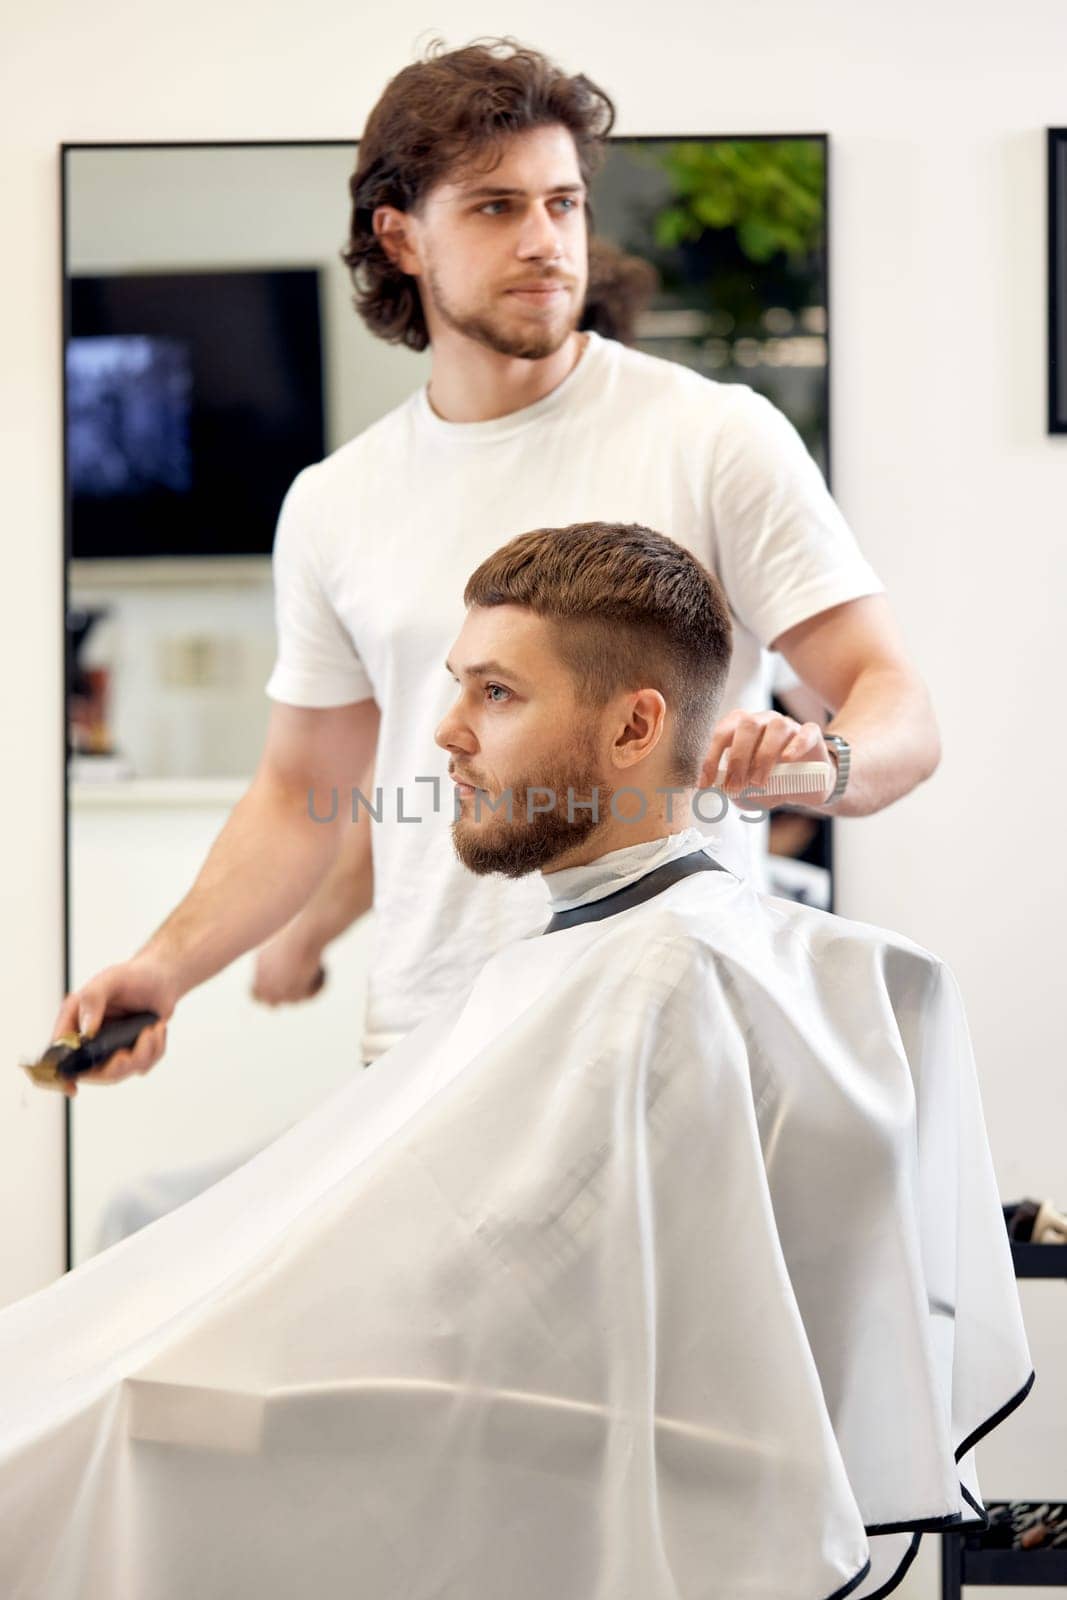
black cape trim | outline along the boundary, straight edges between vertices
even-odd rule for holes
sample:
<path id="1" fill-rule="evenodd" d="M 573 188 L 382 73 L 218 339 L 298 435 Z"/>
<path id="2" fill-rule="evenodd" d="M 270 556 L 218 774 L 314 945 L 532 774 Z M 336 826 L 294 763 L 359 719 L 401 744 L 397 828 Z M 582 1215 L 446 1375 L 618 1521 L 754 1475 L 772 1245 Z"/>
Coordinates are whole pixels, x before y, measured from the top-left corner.
<path id="1" fill-rule="evenodd" d="M 1032 1370 L 1029 1377 L 1016 1394 L 1012 1397 L 989 1418 L 968 1435 L 955 1452 L 957 1462 L 979 1441 L 1016 1409 L 1028 1395 L 1035 1381 L 1036 1373 Z"/>
<path id="2" fill-rule="evenodd" d="M 871 1562 L 869 1558 L 861 1569 L 844 1585 L 825 1598 L 825 1600 L 845 1600 L 845 1597 L 852 1593 L 859 1584 L 867 1577 L 871 1567 Z"/>
<path id="3" fill-rule="evenodd" d="M 963 1499 L 977 1514 L 977 1518 L 964 1520 L 963 1512 L 940 1518 L 913 1520 L 900 1523 L 868 1525 L 865 1530 L 869 1536 L 897 1532 L 913 1531 L 913 1538 L 900 1564 L 881 1587 L 864 1600 L 882 1600 L 899 1586 L 915 1558 L 924 1531 L 960 1532 L 964 1528 L 987 1529 L 990 1525 L 989 1515 L 961 1482 L 960 1489 Z M 1015 1410 L 1028 1395 L 1037 1375 L 1033 1371 L 1017 1393 L 967 1436 L 953 1454 L 957 1462 L 980 1440 Z"/>
<path id="4" fill-rule="evenodd" d="M 956 1531 L 964 1520 L 961 1512 L 926 1518 L 911 1518 L 892 1523 L 864 1525 L 866 1533 L 871 1536 L 908 1532 L 927 1532 Z M 961 1492 L 965 1492 L 960 1484 Z"/>
<path id="5" fill-rule="evenodd" d="M 600 898 L 554 914 L 542 931 L 542 935 L 584 923 L 603 919 L 645 902 L 686 876 L 699 871 L 723 871 L 736 878 L 736 874 L 709 856 L 702 845 L 690 853 L 670 859 L 624 887 Z"/>
<path id="6" fill-rule="evenodd" d="M 964 1499 L 976 1513 L 976 1520 L 972 1519 L 962 1523 L 962 1527 L 978 1527 L 985 1532 L 990 1526 L 990 1519 L 985 1510 L 961 1482 L 960 1486 L 962 1495 Z"/>
<path id="7" fill-rule="evenodd" d="M 896 1569 L 886 1580 L 881 1587 L 868 1596 L 863 1600 L 882 1600 L 899 1586 L 914 1560 L 921 1542 L 922 1532 L 916 1532 Z"/>
<path id="8" fill-rule="evenodd" d="M 930 1518 L 909 1518 L 897 1522 L 865 1525 L 866 1534 L 873 1535 L 907 1532 L 944 1531 L 960 1531 L 961 1527 L 978 1527 L 984 1530 L 989 1527 L 989 1517 L 961 1482 L 959 1486 L 962 1497 L 977 1515 L 977 1519 L 964 1518 L 963 1511 Z M 989 1433 L 1019 1406 L 1029 1393 L 1035 1380 L 1034 1371 L 1015 1395 L 968 1435 L 954 1451 L 954 1459 L 958 1462 L 976 1442 Z"/>

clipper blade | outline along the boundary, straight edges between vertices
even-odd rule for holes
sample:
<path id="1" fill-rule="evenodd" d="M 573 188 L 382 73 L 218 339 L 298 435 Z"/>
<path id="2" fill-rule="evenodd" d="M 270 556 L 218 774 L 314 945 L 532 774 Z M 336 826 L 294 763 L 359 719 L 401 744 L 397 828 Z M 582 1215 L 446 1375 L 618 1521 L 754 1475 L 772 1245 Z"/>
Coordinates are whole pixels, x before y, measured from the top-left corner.
<path id="1" fill-rule="evenodd" d="M 82 1035 L 75 1032 L 59 1036 L 37 1062 L 21 1063 L 23 1069 L 35 1083 L 46 1087 L 59 1088 L 59 1079 L 68 1076 L 63 1070 L 63 1065 L 72 1054 L 82 1046 Z"/>
<path id="2" fill-rule="evenodd" d="M 94 1034 L 89 1035 L 75 1031 L 57 1037 L 36 1063 L 21 1063 L 35 1083 L 62 1090 L 65 1081 L 73 1083 L 82 1075 L 107 1064 L 116 1051 L 135 1049 L 142 1031 L 160 1021 L 160 1015 L 153 1010 L 143 1010 L 106 1018 Z"/>

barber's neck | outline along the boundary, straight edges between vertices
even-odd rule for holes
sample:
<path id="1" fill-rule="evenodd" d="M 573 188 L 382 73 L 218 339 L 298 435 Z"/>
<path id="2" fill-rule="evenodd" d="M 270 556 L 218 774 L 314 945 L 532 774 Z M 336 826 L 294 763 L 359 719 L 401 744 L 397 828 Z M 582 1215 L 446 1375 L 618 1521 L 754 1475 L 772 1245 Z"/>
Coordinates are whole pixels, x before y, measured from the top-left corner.
<path id="1" fill-rule="evenodd" d="M 433 336 L 431 373 L 427 386 L 427 398 L 432 410 L 445 421 L 460 423 L 491 421 L 523 409 L 546 397 L 569 375 L 581 357 L 588 342 L 587 334 L 571 331 L 558 350 L 540 360 L 505 356 L 449 328 L 440 328 Z"/>
<path id="2" fill-rule="evenodd" d="M 618 816 L 608 807 L 603 826 L 585 839 L 572 850 L 553 858 L 551 864 L 542 868 L 542 876 L 548 876 L 554 872 L 588 864 L 614 851 L 677 833 L 693 825 L 691 806 L 692 787 L 666 795 L 655 793 L 645 796 L 644 816 L 636 793 L 630 792 L 616 797 Z"/>

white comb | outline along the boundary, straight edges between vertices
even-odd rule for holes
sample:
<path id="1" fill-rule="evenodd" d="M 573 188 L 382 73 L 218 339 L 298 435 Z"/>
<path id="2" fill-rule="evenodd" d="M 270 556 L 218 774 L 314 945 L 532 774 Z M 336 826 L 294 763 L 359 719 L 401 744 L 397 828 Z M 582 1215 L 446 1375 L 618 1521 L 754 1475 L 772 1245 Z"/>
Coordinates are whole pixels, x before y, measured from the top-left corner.
<path id="1" fill-rule="evenodd" d="M 820 761 L 779 763 L 774 766 L 765 784 L 750 791 L 754 795 L 783 795 L 810 794 L 825 795 L 831 779 L 833 769 L 830 763 Z M 721 758 L 714 787 L 720 787 L 725 779 L 730 754 L 727 750 Z"/>

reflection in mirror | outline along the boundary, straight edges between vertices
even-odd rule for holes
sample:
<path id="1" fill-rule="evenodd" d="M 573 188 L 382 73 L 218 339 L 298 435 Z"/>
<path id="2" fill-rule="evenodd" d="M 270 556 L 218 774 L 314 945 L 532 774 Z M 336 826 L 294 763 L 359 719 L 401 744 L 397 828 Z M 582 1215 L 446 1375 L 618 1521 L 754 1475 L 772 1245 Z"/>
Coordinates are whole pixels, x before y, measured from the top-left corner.
<path id="1" fill-rule="evenodd" d="M 69 988 L 137 949 L 187 891 L 259 762 L 271 704 L 263 691 L 276 659 L 270 552 L 280 503 L 296 472 L 361 432 L 427 381 L 431 359 L 370 335 L 352 307 L 352 283 L 339 255 L 347 233 L 351 142 L 237 146 L 72 146 L 64 149 L 68 799 L 70 811 Z M 614 139 L 593 185 L 589 291 L 583 325 L 726 382 L 750 383 L 789 415 L 824 472 L 828 472 L 826 142 L 823 138 Z M 188 996 L 170 1026 L 165 1060 L 145 1079 L 78 1097 L 71 1109 L 71 1262 L 77 1262 L 175 1204 L 274 1137 L 355 1068 L 372 916 L 367 915 L 331 946 L 330 980 L 312 1002 L 269 1009 L 250 998 L 253 951 Z M 771 891 L 830 905 L 830 822 L 781 810 L 757 832 L 770 842 Z M 778 657 L 766 656 L 765 688 L 790 715 L 825 720 Z"/>

